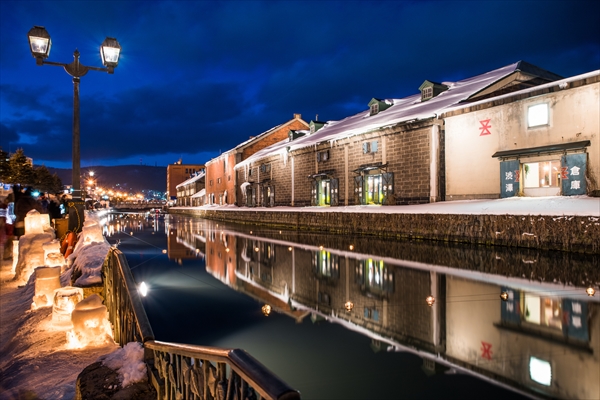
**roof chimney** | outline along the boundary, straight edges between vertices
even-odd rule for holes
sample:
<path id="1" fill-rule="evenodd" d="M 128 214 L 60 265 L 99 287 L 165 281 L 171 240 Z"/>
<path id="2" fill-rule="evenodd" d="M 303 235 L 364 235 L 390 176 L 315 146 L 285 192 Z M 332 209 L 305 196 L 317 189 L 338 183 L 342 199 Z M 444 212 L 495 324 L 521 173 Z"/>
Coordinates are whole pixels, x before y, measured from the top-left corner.
<path id="1" fill-rule="evenodd" d="M 297 114 L 295 113 L 293 114 L 294 118 L 295 119 L 301 119 L 301 114 Z"/>

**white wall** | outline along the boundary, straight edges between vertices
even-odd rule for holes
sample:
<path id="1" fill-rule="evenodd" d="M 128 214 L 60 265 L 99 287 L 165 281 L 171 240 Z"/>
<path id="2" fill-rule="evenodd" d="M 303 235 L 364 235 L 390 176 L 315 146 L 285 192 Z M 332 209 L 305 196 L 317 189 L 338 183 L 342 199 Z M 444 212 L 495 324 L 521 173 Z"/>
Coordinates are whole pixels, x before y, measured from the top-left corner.
<path id="1" fill-rule="evenodd" d="M 465 198 L 500 197 L 500 173 L 499 160 L 491 157 L 496 151 L 519 149 L 587 140 L 591 140 L 591 146 L 587 148 L 589 155 L 588 170 L 596 180 L 600 182 L 600 143 L 599 139 L 600 125 L 600 82 L 576 88 L 567 88 L 563 90 L 517 101 L 507 104 L 445 118 L 446 196 L 447 201 Z M 549 103 L 549 125 L 531 128 L 527 128 L 527 111 L 529 106 L 545 102 Z M 520 162 L 560 159 L 560 154 L 549 156 L 522 158 Z M 480 135 L 483 131 L 481 121 L 489 119 L 489 135 Z M 600 189 L 588 186 L 588 190 Z"/>

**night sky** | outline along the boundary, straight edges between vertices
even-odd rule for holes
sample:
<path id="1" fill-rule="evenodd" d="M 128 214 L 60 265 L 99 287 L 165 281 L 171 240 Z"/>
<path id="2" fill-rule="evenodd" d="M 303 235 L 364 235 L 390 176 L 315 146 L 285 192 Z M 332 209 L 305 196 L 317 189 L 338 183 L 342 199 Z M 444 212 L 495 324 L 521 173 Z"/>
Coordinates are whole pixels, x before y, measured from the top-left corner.
<path id="1" fill-rule="evenodd" d="M 165 166 L 180 159 L 186 164 L 203 163 L 244 141 L 292 118 L 294 113 L 301 113 L 304 120 L 338 120 L 366 109 L 371 98 L 400 98 L 416 93 L 424 80 L 456 81 L 524 60 L 565 77 L 600 69 L 600 1 L 296 1 L 170 1 L 1 1 L 0 6 L 0 147 L 10 153 L 21 147 L 36 165 L 71 168 L 73 93 L 72 79 L 60 66 L 37 66 L 29 51 L 27 32 L 35 25 L 45 26 L 53 40 L 49 61 L 71 63 L 75 48 L 80 51 L 83 65 L 101 67 L 99 47 L 106 36 L 116 37 L 122 47 L 121 60 L 113 75 L 92 70 L 81 79 L 81 167 L 138 164 Z"/>

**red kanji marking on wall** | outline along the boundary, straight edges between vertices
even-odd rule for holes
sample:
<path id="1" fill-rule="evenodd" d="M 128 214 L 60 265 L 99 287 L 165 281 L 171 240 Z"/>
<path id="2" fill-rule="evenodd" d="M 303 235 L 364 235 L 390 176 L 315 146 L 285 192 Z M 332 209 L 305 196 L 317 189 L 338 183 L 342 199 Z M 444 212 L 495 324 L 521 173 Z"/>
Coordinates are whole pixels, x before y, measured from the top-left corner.
<path id="1" fill-rule="evenodd" d="M 480 136 L 486 135 L 490 135 L 491 133 L 489 129 L 491 127 L 490 123 L 491 119 L 485 119 L 487 120 L 483 120 L 479 121 L 482 126 L 479 128 L 481 131 Z"/>
<path id="2" fill-rule="evenodd" d="M 513 176 L 515 176 L 514 180 L 515 182 L 519 182 L 520 180 L 520 172 L 519 170 L 515 170 L 515 175 Z"/>
<path id="3" fill-rule="evenodd" d="M 481 343 L 482 345 L 481 352 L 481 357 L 486 359 L 491 360 L 492 358 L 492 349 L 491 351 L 492 344 L 488 343 L 482 341 Z"/>
<path id="4" fill-rule="evenodd" d="M 561 179 L 568 179 L 568 167 L 561 167 Z"/>

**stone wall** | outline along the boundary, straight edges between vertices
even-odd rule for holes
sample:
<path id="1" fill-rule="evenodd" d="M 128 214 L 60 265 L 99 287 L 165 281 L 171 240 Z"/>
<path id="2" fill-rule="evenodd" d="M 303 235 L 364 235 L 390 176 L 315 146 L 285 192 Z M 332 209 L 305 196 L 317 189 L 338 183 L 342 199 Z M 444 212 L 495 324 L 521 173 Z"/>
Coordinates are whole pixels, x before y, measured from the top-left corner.
<path id="1" fill-rule="evenodd" d="M 404 214 L 323 212 L 260 210 L 220 210 L 170 209 L 170 213 L 177 213 L 197 215 L 205 218 L 247 224 L 252 224 L 289 229 L 318 231 L 346 235 L 354 234 L 390 238 L 419 239 L 478 244 L 556 250 L 593 254 L 600 254 L 600 218 L 581 216 L 533 216 L 422 214 Z"/>

